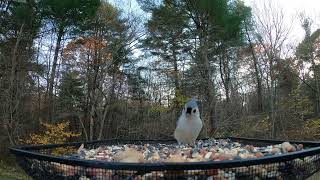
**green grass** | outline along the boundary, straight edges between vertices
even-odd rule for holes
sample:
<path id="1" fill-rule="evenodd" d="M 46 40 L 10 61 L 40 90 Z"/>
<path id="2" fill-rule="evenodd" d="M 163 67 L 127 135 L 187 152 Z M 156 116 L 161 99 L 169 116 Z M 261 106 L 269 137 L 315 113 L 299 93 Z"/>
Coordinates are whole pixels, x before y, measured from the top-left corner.
<path id="1" fill-rule="evenodd" d="M 3 161 L 0 161 L 0 180 L 31 180 L 31 178 L 26 175 L 22 170 L 11 165 L 9 165 Z"/>

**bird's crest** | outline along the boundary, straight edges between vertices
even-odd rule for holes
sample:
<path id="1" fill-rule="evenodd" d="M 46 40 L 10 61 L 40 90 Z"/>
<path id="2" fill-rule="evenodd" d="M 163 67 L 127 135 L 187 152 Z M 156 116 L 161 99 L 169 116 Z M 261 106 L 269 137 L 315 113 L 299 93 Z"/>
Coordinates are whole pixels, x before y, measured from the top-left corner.
<path id="1" fill-rule="evenodd" d="M 195 98 L 193 97 L 190 101 L 186 103 L 186 106 L 189 107 L 194 108 L 198 107 L 197 103 Z"/>

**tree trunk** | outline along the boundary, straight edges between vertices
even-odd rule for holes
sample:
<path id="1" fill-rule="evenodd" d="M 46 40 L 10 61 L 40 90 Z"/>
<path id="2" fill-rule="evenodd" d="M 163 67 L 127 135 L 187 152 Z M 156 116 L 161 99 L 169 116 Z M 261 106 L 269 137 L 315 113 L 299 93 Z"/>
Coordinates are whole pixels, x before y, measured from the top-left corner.
<path id="1" fill-rule="evenodd" d="M 314 58 L 312 58 L 312 64 L 314 71 L 314 77 L 316 89 L 315 93 L 316 99 L 315 97 L 316 110 L 316 114 L 319 118 L 320 112 L 320 99 L 319 94 L 320 90 L 319 81 L 318 72 L 319 74 L 317 66 L 315 62 Z"/>
<path id="2" fill-rule="evenodd" d="M 256 88 L 257 94 L 257 112 L 263 112 L 263 106 L 262 101 L 263 103 L 262 96 L 262 86 L 261 79 L 259 73 L 258 65 L 257 60 L 254 56 L 253 59 L 255 72 L 255 76 L 257 84 Z M 253 50 L 252 51 L 253 53 Z"/>
<path id="3" fill-rule="evenodd" d="M 228 60 L 226 60 L 225 53 L 223 49 L 223 53 L 222 58 L 221 57 L 219 63 L 220 75 L 225 91 L 227 105 L 230 101 L 230 70 Z"/>
<path id="4" fill-rule="evenodd" d="M 91 105 L 90 115 L 89 130 L 89 140 L 92 141 L 94 137 L 94 120 L 96 117 L 96 102 L 95 95 L 93 95 L 97 93 L 96 91 L 92 91 L 92 97 L 95 97 L 91 100 L 93 101 Z"/>
<path id="5" fill-rule="evenodd" d="M 106 102 L 104 106 L 104 110 L 100 125 L 99 135 L 98 136 L 98 140 L 102 140 L 101 139 L 103 135 L 103 133 L 106 117 L 107 119 L 107 113 L 109 112 L 108 103 Z"/>
<path id="6" fill-rule="evenodd" d="M 15 113 L 17 107 L 17 103 L 19 103 L 20 98 L 18 98 L 18 102 L 16 103 L 14 103 L 14 96 L 17 95 L 17 91 L 13 88 L 15 85 L 16 76 L 17 64 L 18 66 L 17 57 L 17 53 L 20 42 L 21 41 L 22 33 L 24 29 L 24 23 L 22 23 L 22 25 L 20 27 L 18 36 L 12 53 L 11 65 L 10 78 L 10 82 L 8 90 L 9 98 L 8 106 L 9 108 L 8 116 L 8 120 L 6 124 L 7 132 L 10 142 L 11 145 L 15 144 L 15 142 L 13 132 L 15 131 L 16 125 L 14 118 L 14 111 Z"/>
<path id="7" fill-rule="evenodd" d="M 97 77 L 96 77 L 98 72 L 97 71 L 94 80 L 93 87 L 94 85 L 92 92 L 91 90 L 90 101 L 91 108 L 90 110 L 90 114 L 89 131 L 89 140 L 93 140 L 94 138 L 94 128 L 95 124 L 94 122 L 97 117 L 97 100 L 98 88 L 96 86 L 97 81 Z"/>
<path id="8" fill-rule="evenodd" d="M 175 91 L 175 95 L 174 108 L 177 109 L 179 105 L 178 98 L 179 94 L 181 93 L 180 91 L 179 78 L 179 74 L 177 58 L 175 50 L 173 50 L 173 57 L 174 73 L 174 79 Z"/>
<path id="9" fill-rule="evenodd" d="M 245 29 L 249 44 L 251 53 L 253 59 L 254 69 L 255 70 L 254 73 L 257 84 L 256 88 L 257 94 L 257 112 L 263 112 L 262 95 L 262 86 L 261 79 L 259 74 L 258 61 L 256 55 L 254 51 L 254 49 L 248 30 L 246 25 Z"/>
<path id="10" fill-rule="evenodd" d="M 271 125 L 272 123 L 271 130 L 271 136 L 273 139 L 276 138 L 277 134 L 276 127 L 276 106 L 275 108 L 276 102 L 276 85 L 274 69 L 274 57 L 272 56 L 270 57 L 269 58 L 269 65 L 270 71 L 269 69 L 270 83 L 271 87 L 270 88 L 270 99 L 271 117 Z"/>
<path id="11" fill-rule="evenodd" d="M 208 132 L 206 132 L 210 135 L 213 135 L 216 129 L 216 124 L 214 116 L 214 111 L 215 113 L 214 106 L 214 93 L 213 95 L 214 89 L 212 79 L 211 80 L 212 73 L 210 65 L 208 58 L 208 49 L 206 40 L 203 41 L 205 41 L 202 47 L 201 48 L 201 55 L 203 60 L 204 68 L 205 90 L 207 98 L 208 116 Z"/>
<path id="12" fill-rule="evenodd" d="M 38 124 L 40 124 L 41 120 L 40 116 L 41 106 L 41 94 L 40 79 L 40 75 L 37 75 L 37 93 L 38 97 L 37 106 L 37 117 L 36 119 L 38 120 Z M 39 61 L 40 49 L 42 38 L 43 37 L 41 37 L 38 44 L 37 52 L 36 61 L 38 67 L 40 65 Z M 37 130 L 39 130 L 39 126 L 37 126 Z"/>
<path id="13" fill-rule="evenodd" d="M 98 56 L 97 44 L 95 44 L 93 62 L 93 70 L 94 76 L 92 84 L 92 88 L 90 98 L 91 105 L 90 116 L 89 136 L 89 139 L 92 140 L 94 139 L 95 120 L 97 119 L 97 104 L 98 96 L 97 96 L 99 92 L 98 93 L 99 87 L 101 82 L 99 78 L 100 64 L 100 60 Z"/>
<path id="14" fill-rule="evenodd" d="M 81 115 L 77 115 L 77 117 L 79 120 L 79 121 L 84 133 L 86 141 L 88 141 L 89 140 L 86 128 L 85 127 L 83 120 Z"/>
<path id="15" fill-rule="evenodd" d="M 48 108 L 48 119 L 51 123 L 52 122 L 54 107 L 54 91 L 53 91 L 55 80 L 57 65 L 58 57 L 61 46 L 61 42 L 64 31 L 64 27 L 59 27 L 56 44 L 53 61 L 50 78 L 49 81 L 49 91 Z"/>
<path id="16" fill-rule="evenodd" d="M 111 101 L 115 101 L 116 96 L 115 98 L 116 81 L 116 76 L 115 78 L 116 75 L 114 71 L 112 74 L 111 88 L 110 92 L 111 90 L 110 99 Z"/>

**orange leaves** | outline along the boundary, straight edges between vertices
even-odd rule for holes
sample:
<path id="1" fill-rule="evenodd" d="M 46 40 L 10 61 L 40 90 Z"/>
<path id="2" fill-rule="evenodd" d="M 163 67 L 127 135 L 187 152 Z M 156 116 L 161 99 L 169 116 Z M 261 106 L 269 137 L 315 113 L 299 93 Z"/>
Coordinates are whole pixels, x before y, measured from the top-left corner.
<path id="1" fill-rule="evenodd" d="M 86 62 L 90 62 L 94 64 L 101 63 L 99 62 L 109 60 L 112 58 L 112 54 L 106 50 L 108 46 L 107 41 L 103 39 L 100 39 L 92 37 L 81 37 L 77 39 L 68 43 L 68 44 L 65 49 L 64 47 L 63 55 L 63 59 L 66 60 L 73 60 L 80 63 Z"/>
<path id="2" fill-rule="evenodd" d="M 95 50 L 96 49 L 101 49 L 107 47 L 107 45 L 106 41 L 96 39 L 92 37 L 84 37 L 86 38 L 81 37 L 80 38 L 68 44 L 69 47 L 69 44 L 72 48 L 72 46 L 75 47 L 79 46 L 79 45 L 83 47 L 83 48 Z"/>

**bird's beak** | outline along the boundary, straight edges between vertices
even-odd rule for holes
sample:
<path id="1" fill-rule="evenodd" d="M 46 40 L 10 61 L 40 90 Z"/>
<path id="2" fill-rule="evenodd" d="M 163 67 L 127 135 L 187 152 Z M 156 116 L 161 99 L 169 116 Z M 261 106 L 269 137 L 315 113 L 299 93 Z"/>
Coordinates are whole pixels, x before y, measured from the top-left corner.
<path id="1" fill-rule="evenodd" d="M 192 108 L 188 107 L 186 113 L 186 114 L 190 114 L 191 115 Z"/>

